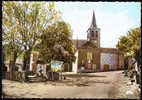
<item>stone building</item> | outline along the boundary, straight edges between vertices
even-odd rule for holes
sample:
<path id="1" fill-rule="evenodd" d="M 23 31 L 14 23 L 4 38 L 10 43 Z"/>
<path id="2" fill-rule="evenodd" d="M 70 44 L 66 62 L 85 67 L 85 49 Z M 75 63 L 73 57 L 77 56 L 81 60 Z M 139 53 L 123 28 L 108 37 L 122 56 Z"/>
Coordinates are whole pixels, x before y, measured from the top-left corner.
<path id="1" fill-rule="evenodd" d="M 75 66 L 71 66 L 74 68 L 72 68 L 74 71 L 75 67 L 79 70 L 82 68 L 80 67 L 84 67 L 85 71 L 89 71 L 93 72 L 97 71 L 114 70 L 123 69 L 124 60 L 123 55 L 122 56 L 116 48 L 104 48 L 100 47 L 100 28 L 98 28 L 96 22 L 95 14 L 93 11 L 93 15 L 91 24 L 87 31 L 87 40 L 81 40 L 75 39 L 77 40 L 72 40 L 72 41 L 76 48 L 78 53 L 77 61 L 76 59 L 77 65 Z"/>

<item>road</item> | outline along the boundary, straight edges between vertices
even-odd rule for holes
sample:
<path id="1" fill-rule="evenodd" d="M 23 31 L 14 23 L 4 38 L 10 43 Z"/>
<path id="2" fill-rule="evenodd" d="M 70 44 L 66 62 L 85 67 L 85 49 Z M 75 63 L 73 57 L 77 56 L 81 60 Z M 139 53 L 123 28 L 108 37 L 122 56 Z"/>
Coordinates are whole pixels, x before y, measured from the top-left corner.
<path id="1" fill-rule="evenodd" d="M 94 75 L 94 77 L 84 76 L 77 78 L 79 77 L 74 77 L 72 78 L 70 77 L 63 81 L 53 82 L 49 81 L 45 82 L 29 83 L 24 83 L 13 81 L 6 80 L 2 80 L 3 87 L 3 91 L 9 96 L 6 97 L 27 98 L 115 98 L 117 94 L 118 90 L 118 89 L 120 86 L 119 81 L 121 80 L 120 76 L 122 76 L 122 71 L 111 71 L 109 72 L 102 72 L 92 73 L 88 73 L 88 75 Z"/>

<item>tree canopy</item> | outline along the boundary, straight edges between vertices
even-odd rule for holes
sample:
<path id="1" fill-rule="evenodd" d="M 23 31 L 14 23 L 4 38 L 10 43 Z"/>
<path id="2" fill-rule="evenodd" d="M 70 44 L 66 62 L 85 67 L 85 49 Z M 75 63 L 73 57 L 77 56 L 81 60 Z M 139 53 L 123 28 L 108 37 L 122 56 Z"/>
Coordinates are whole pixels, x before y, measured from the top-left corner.
<path id="1" fill-rule="evenodd" d="M 56 10 L 55 7 L 54 3 L 50 2 L 49 1 L 48 6 L 46 2 L 27 2 L 5 1 L 3 2 L 2 13 L 2 31 L 3 45 L 5 53 L 4 54 L 8 56 L 10 54 L 14 57 L 16 62 L 16 58 L 23 52 L 24 52 L 24 63 L 30 64 L 29 63 L 31 50 L 38 50 L 40 53 L 39 58 L 47 62 L 48 60 L 48 62 L 52 60 L 61 60 L 65 62 L 70 62 L 75 60 L 74 53 L 74 48 L 73 44 L 71 40 L 72 33 L 70 25 L 62 20 L 61 16 L 61 12 Z M 13 55 L 16 54 L 16 56 Z"/>
<path id="2" fill-rule="evenodd" d="M 129 30 L 126 36 L 122 36 L 118 39 L 120 40 L 118 44 L 116 46 L 120 51 L 121 52 L 126 56 L 134 56 L 132 57 L 136 56 L 136 52 L 139 51 L 140 51 L 141 45 L 140 46 L 141 38 L 141 32 L 140 28 L 137 28 Z"/>
<path id="3" fill-rule="evenodd" d="M 46 28 L 53 23 L 59 20 L 61 16 L 60 17 L 60 12 L 55 10 L 54 5 L 54 3 L 49 3 L 48 7 L 45 2 L 35 2 L 37 3 L 29 2 L 3 2 L 3 23 L 2 27 L 3 29 L 3 42 L 8 44 L 10 43 L 10 39 L 13 39 L 14 41 L 14 43 L 18 44 L 25 49 L 30 49 L 34 48 L 36 44 L 40 41 L 40 35 L 44 33 Z"/>
<path id="4" fill-rule="evenodd" d="M 45 33 L 47 28 L 47 27 L 60 20 L 61 18 L 61 12 L 57 11 L 54 6 L 54 3 L 50 2 L 49 1 L 48 6 L 46 2 L 33 2 L 9 1 L 5 1 L 3 2 L 2 11 L 2 34 L 3 44 L 2 42 L 3 50 L 3 55 L 4 53 L 6 57 L 7 56 L 11 55 L 11 60 L 14 62 L 12 66 L 14 67 L 14 63 L 15 63 L 18 56 L 23 52 L 24 52 L 24 65 L 22 66 L 25 66 L 30 63 L 30 56 L 31 52 L 35 47 L 41 40 L 41 35 Z"/>
<path id="5" fill-rule="evenodd" d="M 40 56 L 40 59 L 44 60 L 46 62 L 50 62 L 52 60 L 57 60 L 65 62 L 71 62 L 75 61 L 75 55 L 74 57 L 75 49 L 71 40 L 72 33 L 70 25 L 62 21 L 58 21 L 60 22 L 55 23 L 47 28 L 46 30 L 47 30 L 45 34 L 42 35 L 42 41 L 39 47 L 40 53 L 39 52 Z"/>
<path id="6" fill-rule="evenodd" d="M 136 59 L 138 63 L 138 65 L 140 65 L 141 55 L 141 31 L 140 27 L 137 28 L 129 30 L 126 36 L 122 36 L 119 38 L 119 42 L 116 46 L 120 52 L 124 54 L 125 58 L 126 57 L 130 56 Z"/>

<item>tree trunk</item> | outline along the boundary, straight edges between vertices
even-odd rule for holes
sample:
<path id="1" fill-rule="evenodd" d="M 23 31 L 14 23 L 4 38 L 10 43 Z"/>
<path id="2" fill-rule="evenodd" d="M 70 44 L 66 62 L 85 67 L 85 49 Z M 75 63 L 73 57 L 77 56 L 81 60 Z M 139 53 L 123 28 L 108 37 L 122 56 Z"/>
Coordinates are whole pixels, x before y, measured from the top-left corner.
<path id="1" fill-rule="evenodd" d="M 52 81 L 54 81 L 54 76 L 53 71 L 51 71 Z"/>
<path id="2" fill-rule="evenodd" d="M 62 74 L 64 63 L 63 63 L 61 67 L 61 81 L 63 76 L 62 75 Z"/>
<path id="3" fill-rule="evenodd" d="M 138 71 L 140 71 L 141 58 L 141 51 L 137 51 L 136 54 L 135 58 L 138 64 Z"/>
<path id="4" fill-rule="evenodd" d="M 15 66 L 17 57 L 17 52 L 14 52 L 13 57 L 12 55 L 13 59 L 11 59 L 10 63 L 9 67 L 10 65 L 10 80 L 14 80 L 15 76 L 14 73 L 15 73 L 16 65 Z"/>
<path id="5" fill-rule="evenodd" d="M 3 52 L 2 57 L 2 69 L 4 66 L 4 62 L 5 56 Z"/>
<path id="6" fill-rule="evenodd" d="M 140 84 L 141 84 L 141 50 L 140 50 L 136 52 L 136 54 L 135 58 L 137 62 L 138 72 L 136 76 L 137 80 L 137 83 Z"/>
<path id="7" fill-rule="evenodd" d="M 6 67 L 4 63 L 5 56 L 3 52 L 2 54 L 2 68 L 1 66 L 2 70 L 2 78 L 6 77 L 5 76 L 5 73 L 6 69 L 5 71 Z"/>
<path id="8" fill-rule="evenodd" d="M 25 80 L 28 81 L 29 80 L 28 76 L 30 73 L 29 74 L 30 61 L 31 49 L 27 50 L 25 50 L 25 52 L 23 62 L 23 69 L 25 72 Z"/>
<path id="9" fill-rule="evenodd" d="M 13 61 L 11 59 L 9 65 L 10 71 L 10 75 L 9 79 L 12 80 L 13 78 L 13 72 L 12 74 L 13 70 Z"/>
<path id="10" fill-rule="evenodd" d="M 23 70 L 28 71 L 29 71 L 30 64 L 30 60 L 31 50 L 26 50 L 24 55 L 23 66 Z"/>

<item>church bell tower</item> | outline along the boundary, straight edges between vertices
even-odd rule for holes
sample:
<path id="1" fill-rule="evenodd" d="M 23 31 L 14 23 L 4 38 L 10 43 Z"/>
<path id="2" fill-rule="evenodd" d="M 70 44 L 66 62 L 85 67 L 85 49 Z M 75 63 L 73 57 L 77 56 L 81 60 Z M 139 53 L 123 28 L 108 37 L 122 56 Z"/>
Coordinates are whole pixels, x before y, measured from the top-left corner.
<path id="1" fill-rule="evenodd" d="M 95 44 L 97 48 L 100 48 L 100 28 L 97 27 L 95 15 L 94 10 L 93 12 L 92 23 L 91 24 L 87 31 L 87 41 L 89 41 Z"/>

